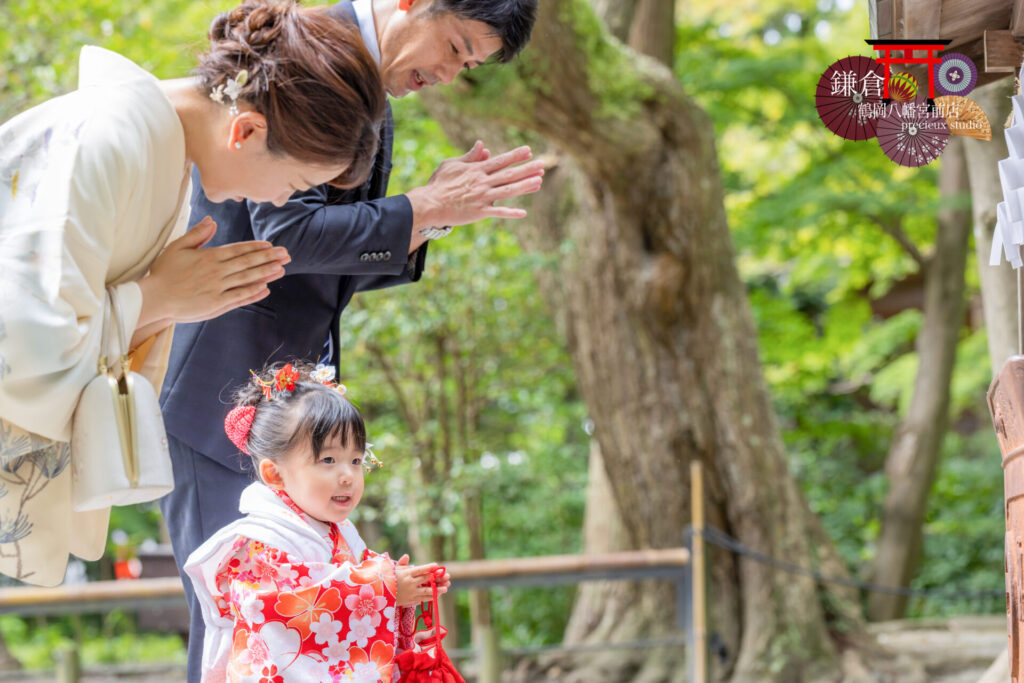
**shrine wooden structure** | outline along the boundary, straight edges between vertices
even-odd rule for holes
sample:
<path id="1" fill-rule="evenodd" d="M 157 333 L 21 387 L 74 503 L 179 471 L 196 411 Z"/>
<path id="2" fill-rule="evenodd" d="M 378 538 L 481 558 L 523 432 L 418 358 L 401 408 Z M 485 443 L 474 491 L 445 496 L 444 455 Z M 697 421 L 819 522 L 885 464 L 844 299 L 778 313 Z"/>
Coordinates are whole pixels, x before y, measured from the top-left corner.
<path id="1" fill-rule="evenodd" d="M 970 57 L 978 69 L 978 84 L 982 85 L 1014 74 L 1020 67 L 1024 52 L 1024 0 L 869 0 L 871 40 L 950 40 L 940 55 L 950 52 L 958 52 Z M 928 76 L 922 66 L 909 67 L 905 70 L 911 72 L 920 83 L 924 83 Z"/>

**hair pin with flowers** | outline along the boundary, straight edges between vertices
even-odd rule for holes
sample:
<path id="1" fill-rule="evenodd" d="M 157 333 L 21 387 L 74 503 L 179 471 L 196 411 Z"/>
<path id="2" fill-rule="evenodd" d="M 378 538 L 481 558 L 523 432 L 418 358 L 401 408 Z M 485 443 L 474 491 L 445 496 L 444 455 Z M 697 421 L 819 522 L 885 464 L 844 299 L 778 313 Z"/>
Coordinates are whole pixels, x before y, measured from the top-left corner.
<path id="1" fill-rule="evenodd" d="M 271 381 L 262 379 L 255 371 L 250 370 L 252 381 L 260 387 L 266 400 L 272 400 L 281 393 L 294 391 L 297 382 L 301 380 L 300 372 L 289 363 L 278 370 Z M 333 366 L 322 364 L 318 364 L 315 369 L 309 372 L 309 380 L 332 388 L 344 396 L 347 390 L 345 385 L 334 382 L 336 372 Z"/>
<path id="2" fill-rule="evenodd" d="M 372 450 L 373 444 L 366 442 L 365 444 L 363 465 L 367 472 L 382 468 L 384 463 L 376 457 Z"/>
<path id="3" fill-rule="evenodd" d="M 347 387 L 343 384 L 335 382 L 336 371 L 334 366 L 322 364 L 317 364 L 314 370 L 310 371 L 309 375 L 311 380 L 334 389 L 343 397 L 347 391 Z"/>
<path id="4" fill-rule="evenodd" d="M 266 400 L 272 400 L 279 394 L 283 392 L 290 392 L 294 391 L 296 382 L 300 380 L 300 373 L 294 369 L 290 362 L 276 372 L 272 381 L 262 380 L 255 371 L 250 370 L 253 382 L 260 386 Z"/>
<path id="5" fill-rule="evenodd" d="M 244 453 L 249 453 L 246 445 L 255 415 L 256 405 L 238 406 L 230 411 L 225 421 L 225 431 L 233 443 Z M 277 370 L 272 381 L 262 380 L 255 371 L 250 370 L 252 381 L 260 387 L 266 400 L 270 401 L 284 393 L 294 391 L 296 384 L 301 378 L 300 372 L 290 363 Z M 334 382 L 336 371 L 332 365 L 318 364 L 309 374 L 309 380 L 333 389 L 344 396 L 347 390 L 345 385 Z M 372 443 L 366 442 L 364 452 L 364 466 L 368 472 L 383 467 L 383 462 L 376 457 L 372 450 Z"/>
<path id="6" fill-rule="evenodd" d="M 237 100 L 243 88 L 248 81 L 249 75 L 247 69 L 242 69 L 232 78 L 227 80 L 224 84 L 214 87 L 209 94 L 210 98 L 219 103 L 223 103 L 223 99 L 225 95 L 229 98 L 231 102 L 229 110 L 232 116 L 238 115 Z"/>

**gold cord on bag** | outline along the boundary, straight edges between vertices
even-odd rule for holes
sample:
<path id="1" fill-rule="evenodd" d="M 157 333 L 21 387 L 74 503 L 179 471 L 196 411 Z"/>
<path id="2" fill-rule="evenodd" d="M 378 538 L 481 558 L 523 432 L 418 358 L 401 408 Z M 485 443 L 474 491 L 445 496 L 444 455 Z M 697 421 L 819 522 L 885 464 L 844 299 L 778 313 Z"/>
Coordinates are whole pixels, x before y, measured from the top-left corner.
<path id="1" fill-rule="evenodd" d="M 136 403 L 134 393 L 134 379 L 130 366 L 130 360 L 126 352 L 121 357 L 122 374 L 119 384 L 119 397 L 122 402 L 125 421 L 128 422 L 125 429 L 129 441 L 127 449 L 121 449 L 125 459 L 126 473 L 132 488 L 138 487 L 140 474 L 140 469 L 138 447 L 138 421 L 136 413 Z"/>

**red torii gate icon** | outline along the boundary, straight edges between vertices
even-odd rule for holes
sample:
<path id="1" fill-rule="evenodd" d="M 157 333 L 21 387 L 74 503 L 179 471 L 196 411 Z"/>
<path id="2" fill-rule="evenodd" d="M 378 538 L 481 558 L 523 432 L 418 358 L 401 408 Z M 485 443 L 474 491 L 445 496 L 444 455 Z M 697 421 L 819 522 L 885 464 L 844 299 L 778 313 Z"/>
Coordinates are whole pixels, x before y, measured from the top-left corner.
<path id="1" fill-rule="evenodd" d="M 941 58 L 935 54 L 946 47 L 952 40 L 887 39 L 881 40 L 865 40 L 876 51 L 885 54 L 875 59 L 884 66 L 883 99 L 889 99 L 890 64 L 925 64 L 928 78 L 928 100 L 933 100 L 935 96 L 934 85 L 934 78 L 935 66 L 941 62 Z M 924 51 L 928 52 L 928 57 L 914 57 L 914 51 Z M 891 56 L 894 51 L 902 51 L 904 56 L 900 58 Z"/>

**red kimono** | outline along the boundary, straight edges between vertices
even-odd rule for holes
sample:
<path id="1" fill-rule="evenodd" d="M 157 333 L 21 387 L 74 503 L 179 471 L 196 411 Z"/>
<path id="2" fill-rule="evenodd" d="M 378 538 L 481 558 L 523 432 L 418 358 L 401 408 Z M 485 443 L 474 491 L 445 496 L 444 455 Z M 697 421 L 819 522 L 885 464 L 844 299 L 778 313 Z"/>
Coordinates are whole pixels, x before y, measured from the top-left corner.
<path id="1" fill-rule="evenodd" d="M 366 549 L 352 524 L 332 525 L 328 536 L 321 536 L 303 513 L 286 498 L 280 499 L 263 484 L 253 484 L 243 493 L 241 507 L 249 516 L 221 530 L 190 557 L 185 567 L 199 595 L 207 627 L 203 661 L 203 681 L 252 683 L 337 682 L 389 683 L 399 677 L 393 663 L 399 651 L 413 647 L 410 639 L 399 637 L 399 620 L 410 634 L 415 610 L 397 608 L 395 564 L 387 555 L 378 555 Z"/>

